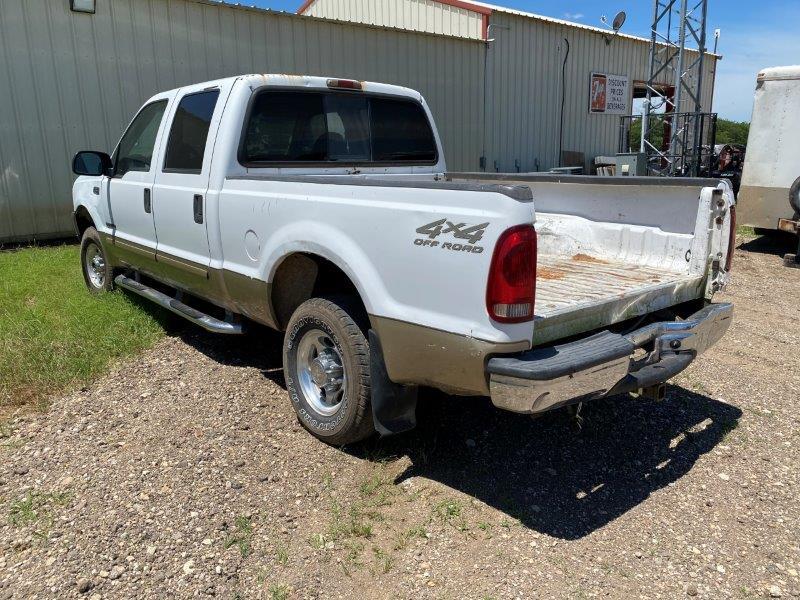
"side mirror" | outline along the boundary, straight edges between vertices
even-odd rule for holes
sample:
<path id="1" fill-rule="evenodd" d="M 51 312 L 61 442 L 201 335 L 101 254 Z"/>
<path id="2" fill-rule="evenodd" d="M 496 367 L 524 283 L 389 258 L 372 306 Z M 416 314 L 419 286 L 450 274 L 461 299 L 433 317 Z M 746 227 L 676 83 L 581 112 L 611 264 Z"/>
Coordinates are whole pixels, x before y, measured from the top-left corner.
<path id="1" fill-rule="evenodd" d="M 107 153 L 95 151 L 79 151 L 74 157 L 72 163 L 72 171 L 77 175 L 95 176 L 108 175 L 113 166 L 110 156 Z"/>

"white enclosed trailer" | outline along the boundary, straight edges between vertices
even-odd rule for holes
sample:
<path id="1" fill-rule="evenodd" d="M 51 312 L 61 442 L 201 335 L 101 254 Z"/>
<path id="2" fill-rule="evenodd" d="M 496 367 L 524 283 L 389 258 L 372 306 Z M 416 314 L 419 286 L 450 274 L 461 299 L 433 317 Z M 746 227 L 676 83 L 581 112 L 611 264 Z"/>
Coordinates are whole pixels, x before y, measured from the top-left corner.
<path id="1" fill-rule="evenodd" d="M 763 229 L 797 232 L 800 219 L 800 132 L 800 65 L 765 69 L 758 74 L 753 111 L 741 188 L 737 207 L 740 223 Z"/>

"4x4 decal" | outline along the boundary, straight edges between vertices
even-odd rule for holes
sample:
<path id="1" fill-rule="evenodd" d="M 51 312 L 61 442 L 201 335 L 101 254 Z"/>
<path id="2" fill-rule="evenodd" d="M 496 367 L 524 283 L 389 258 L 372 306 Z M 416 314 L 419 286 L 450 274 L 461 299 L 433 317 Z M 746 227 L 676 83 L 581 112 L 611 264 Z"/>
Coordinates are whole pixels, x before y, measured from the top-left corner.
<path id="1" fill-rule="evenodd" d="M 469 225 L 465 223 L 456 223 L 444 218 L 424 225 L 416 229 L 417 233 L 425 236 L 429 239 L 417 238 L 413 243 L 418 246 L 433 247 L 439 247 L 440 243 L 437 238 L 443 235 L 452 235 L 454 239 L 467 240 L 467 244 L 447 242 L 441 244 L 442 249 L 461 252 L 482 253 L 484 248 L 475 244 L 481 241 L 486 230 L 490 223 L 488 222 L 476 225 Z"/>
<path id="2" fill-rule="evenodd" d="M 416 232 L 424 235 L 428 235 L 429 239 L 436 239 L 439 235 L 452 233 L 455 238 L 469 240 L 469 244 L 475 244 L 481 240 L 486 229 L 489 225 L 489 222 L 469 227 L 466 223 L 460 223 L 456 224 L 446 219 L 441 219 L 418 228 Z"/>

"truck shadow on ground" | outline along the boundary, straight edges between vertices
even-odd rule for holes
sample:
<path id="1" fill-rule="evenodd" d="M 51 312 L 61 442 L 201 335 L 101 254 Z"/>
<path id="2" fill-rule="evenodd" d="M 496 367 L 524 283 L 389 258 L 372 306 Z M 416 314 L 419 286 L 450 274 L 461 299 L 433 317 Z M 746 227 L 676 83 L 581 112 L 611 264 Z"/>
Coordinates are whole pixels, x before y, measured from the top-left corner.
<path id="1" fill-rule="evenodd" d="M 531 529 L 562 539 L 579 539 L 599 529 L 645 501 L 653 493 L 672 484 L 689 472 L 698 459 L 716 446 L 737 426 L 742 413 L 738 408 L 678 386 L 669 386 L 668 398 L 661 402 L 620 396 L 588 403 L 583 409 L 584 425 L 580 433 L 566 410 L 554 411 L 536 419 L 495 409 L 488 399 L 455 397 L 432 390 L 420 390 L 416 430 L 396 437 L 377 439 L 342 449 L 354 456 L 376 462 L 408 457 L 411 465 L 396 478 L 396 484 L 413 477 L 434 480 L 486 503 Z M 188 328 L 180 334 L 184 341 L 222 364 L 258 368 L 264 376 L 284 388 L 280 335 L 265 331 L 243 344 L 241 339 L 220 338 Z"/>
<path id="2" fill-rule="evenodd" d="M 787 253 L 792 253 L 796 252 L 798 245 L 798 238 L 794 235 L 777 231 L 767 235 L 763 235 L 742 243 L 737 248 L 738 250 L 755 253 L 772 255 L 780 257 Z"/>
<path id="3" fill-rule="evenodd" d="M 677 386 L 670 386 L 669 398 L 659 403 L 626 397 L 615 397 L 587 404 L 583 409 L 584 427 L 579 433 L 566 410 L 551 412 L 535 420 L 495 409 L 487 399 L 450 397 L 430 391 L 421 396 L 417 429 L 406 436 L 380 441 L 380 450 L 389 455 L 407 454 L 413 463 L 397 480 L 425 476 L 474 497 L 520 521 L 522 525 L 561 539 L 577 539 L 597 530 L 646 500 L 652 493 L 673 483 L 685 475 L 702 455 L 712 450 L 737 425 L 742 412 L 734 407 Z"/>

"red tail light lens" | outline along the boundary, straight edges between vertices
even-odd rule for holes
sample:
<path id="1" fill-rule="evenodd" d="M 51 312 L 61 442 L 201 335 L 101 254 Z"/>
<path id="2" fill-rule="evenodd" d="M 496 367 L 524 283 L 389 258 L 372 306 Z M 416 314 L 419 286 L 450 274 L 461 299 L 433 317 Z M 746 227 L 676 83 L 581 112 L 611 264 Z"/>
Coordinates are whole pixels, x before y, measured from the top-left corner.
<path id="1" fill-rule="evenodd" d="M 734 255 L 736 238 L 736 206 L 730 206 L 730 225 L 731 227 L 729 235 L 729 242 L 725 266 L 725 271 L 730 271 L 732 267 L 732 263 Z"/>
<path id="2" fill-rule="evenodd" d="M 497 243 L 492 260 L 487 287 L 487 310 L 493 320 L 504 323 L 518 323 L 532 320 L 534 315 L 537 250 L 537 234 L 532 225 L 523 225 L 511 228 L 503 233 Z"/>

